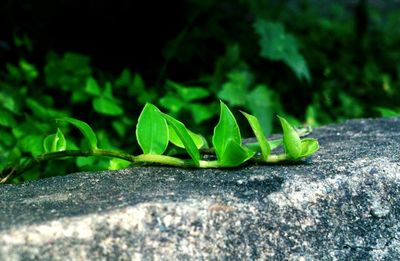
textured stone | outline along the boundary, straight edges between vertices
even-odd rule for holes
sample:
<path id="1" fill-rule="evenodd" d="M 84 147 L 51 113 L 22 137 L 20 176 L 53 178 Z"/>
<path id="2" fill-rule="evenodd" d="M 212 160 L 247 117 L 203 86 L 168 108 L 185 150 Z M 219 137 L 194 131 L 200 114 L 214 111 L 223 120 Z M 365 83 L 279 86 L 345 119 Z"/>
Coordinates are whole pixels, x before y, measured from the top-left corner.
<path id="1" fill-rule="evenodd" d="M 271 165 L 262 166 L 250 165 L 234 169 L 203 170 L 162 167 L 136 167 L 119 171 L 107 171 L 95 173 L 78 173 L 67 176 L 51 178 L 18 185 L 0 185 L 0 260 L 228 260 L 400 260 L 400 118 L 384 119 L 352 120 L 341 125 L 331 125 L 316 129 L 312 136 L 319 138 L 321 149 L 312 158 L 297 164 Z"/>

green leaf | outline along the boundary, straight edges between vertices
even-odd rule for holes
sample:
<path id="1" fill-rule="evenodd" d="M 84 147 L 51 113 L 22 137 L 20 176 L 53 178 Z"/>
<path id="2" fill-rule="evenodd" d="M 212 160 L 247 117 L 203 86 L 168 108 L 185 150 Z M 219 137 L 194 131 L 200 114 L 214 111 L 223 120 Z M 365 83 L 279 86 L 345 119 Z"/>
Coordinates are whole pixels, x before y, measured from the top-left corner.
<path id="1" fill-rule="evenodd" d="M 267 160 L 267 159 L 270 154 L 271 149 L 261 126 L 257 118 L 252 115 L 246 113 L 242 111 L 240 112 L 245 116 L 249 123 L 255 135 L 260 146 L 261 151 L 263 160 Z"/>
<path id="2" fill-rule="evenodd" d="M 374 107 L 375 110 L 379 112 L 381 117 L 396 117 L 400 115 L 400 111 L 399 109 L 397 110 L 393 110 L 388 108 L 380 107 Z"/>
<path id="3" fill-rule="evenodd" d="M 191 101 L 207 97 L 211 94 L 210 93 L 207 89 L 199 87 L 190 87 L 179 84 L 169 80 L 166 83 L 167 86 L 174 88 L 179 96 L 184 100 L 188 102 Z"/>
<path id="4" fill-rule="evenodd" d="M 8 88 L 5 90 L 0 91 L 0 103 L 2 106 L 3 107 L 13 113 L 18 113 L 20 109 L 20 105 L 19 102 L 16 101 L 16 97 L 14 97 L 8 92 Z M 21 96 L 23 94 L 21 94 L 17 96 Z M 3 86 L 2 88 L 4 88 Z"/>
<path id="5" fill-rule="evenodd" d="M 109 165 L 108 169 L 111 170 L 116 170 L 125 168 L 129 167 L 132 163 L 132 162 L 117 158 L 114 158 L 109 161 Z"/>
<path id="6" fill-rule="evenodd" d="M 251 92 L 247 94 L 246 107 L 250 109 L 251 114 L 255 116 L 259 121 L 262 128 L 267 136 L 272 133 L 273 119 L 274 114 L 279 111 L 280 103 L 278 95 L 267 87 L 266 85 L 257 85 Z"/>
<path id="7" fill-rule="evenodd" d="M 13 147 L 16 139 L 9 130 L 5 129 L 2 130 L 0 127 L 0 145 L 2 144 L 8 147 Z"/>
<path id="8" fill-rule="evenodd" d="M 268 141 L 269 145 L 271 149 L 272 150 L 283 144 L 283 139 L 275 139 L 277 140 L 272 140 Z"/>
<path id="9" fill-rule="evenodd" d="M 27 135 L 21 138 L 18 142 L 18 144 L 21 149 L 21 151 L 26 152 L 28 152 L 32 154 L 32 156 L 37 156 L 43 153 L 42 146 L 43 136 L 37 135 L 32 135 L 34 134 L 30 135 Z"/>
<path id="10" fill-rule="evenodd" d="M 95 111 L 102 114 L 112 116 L 117 116 L 123 114 L 123 109 L 112 99 L 111 99 L 104 97 L 96 97 L 98 98 L 94 98 L 92 104 Z"/>
<path id="11" fill-rule="evenodd" d="M 167 147 L 169 134 L 168 133 L 168 128 L 167 123 L 165 119 L 162 114 L 157 107 L 150 103 L 146 103 L 138 119 L 138 122 L 136 126 L 136 136 L 138 143 L 142 150 L 146 154 L 162 154 Z"/>
<path id="12" fill-rule="evenodd" d="M 124 137 L 127 130 L 127 126 L 123 122 L 119 120 L 116 120 L 112 122 L 112 126 L 117 133 L 120 137 Z"/>
<path id="13" fill-rule="evenodd" d="M 5 110 L 0 109 L 0 126 L 10 127 L 14 127 L 17 124 L 12 114 Z"/>
<path id="14" fill-rule="evenodd" d="M 133 78 L 132 83 L 128 91 L 131 91 L 133 95 L 134 94 L 139 94 L 145 91 L 145 84 L 143 80 L 143 79 L 140 74 L 136 73 L 135 74 Z"/>
<path id="15" fill-rule="evenodd" d="M 181 148 L 185 148 L 185 147 L 180 138 L 173 127 L 170 125 L 168 126 L 169 130 L 169 141 L 176 146 Z M 198 149 L 202 148 L 207 147 L 207 143 L 205 139 L 202 135 L 194 133 L 188 129 L 187 130 L 188 132 L 193 141 Z"/>
<path id="16" fill-rule="evenodd" d="M 66 149 L 66 141 L 64 136 L 60 129 L 58 129 L 56 133 L 57 134 L 52 134 L 46 137 L 43 142 L 44 151 L 47 153 L 48 152 L 53 152 L 62 151 Z"/>
<path id="17" fill-rule="evenodd" d="M 80 169 L 84 169 L 83 168 L 87 170 L 90 166 L 94 167 L 96 159 L 96 157 L 79 157 L 77 158 L 76 159 L 76 164 Z"/>
<path id="18" fill-rule="evenodd" d="M 219 164 L 223 167 L 235 167 L 240 165 L 248 160 L 254 156 L 255 152 L 243 146 L 235 141 L 231 139 L 229 139 L 226 144 L 225 151 L 221 154 L 224 155 L 220 158 L 218 158 L 218 160 Z"/>
<path id="19" fill-rule="evenodd" d="M 163 114 L 163 116 L 172 127 L 184 146 L 186 150 L 191 157 L 193 161 L 196 166 L 199 166 L 200 156 L 200 154 L 198 149 L 194 141 L 189 133 L 189 130 L 186 128 L 184 124 L 170 116 L 166 114 Z"/>
<path id="20" fill-rule="evenodd" d="M 19 62 L 20 67 L 25 74 L 28 81 L 35 79 L 39 76 L 39 72 L 38 71 L 33 64 L 28 63 L 26 60 L 22 59 Z"/>
<path id="21" fill-rule="evenodd" d="M 260 37 L 259 44 L 261 48 L 260 53 L 261 57 L 275 61 L 282 61 L 288 65 L 295 73 L 299 79 L 305 78 L 308 82 L 311 80 L 307 65 L 303 56 L 299 53 L 298 46 L 296 39 L 294 36 L 286 32 L 281 22 L 280 23 L 268 22 L 262 19 L 257 19 L 253 25 L 256 32 Z"/>
<path id="22" fill-rule="evenodd" d="M 228 155 L 229 151 L 227 151 L 228 143 L 232 143 L 232 144 L 229 144 L 230 147 L 235 147 L 235 145 L 231 145 L 234 143 L 241 145 L 241 138 L 240 131 L 234 116 L 227 106 L 221 101 L 220 104 L 220 118 L 218 123 L 214 129 L 214 133 L 212 138 L 212 142 L 217 155 L 218 162 L 223 162 Z"/>
<path id="23" fill-rule="evenodd" d="M 63 69 L 67 71 L 83 74 L 89 73 L 91 72 L 90 63 L 90 57 L 85 55 L 80 54 L 71 52 L 68 52 L 64 54 L 62 61 Z"/>
<path id="24" fill-rule="evenodd" d="M 180 99 L 176 97 L 176 95 L 167 94 L 159 100 L 159 102 L 162 107 L 175 114 L 179 112 L 185 105 L 185 103 Z"/>
<path id="25" fill-rule="evenodd" d="M 122 72 L 120 76 L 116 79 L 115 84 L 116 87 L 129 86 L 130 81 L 131 79 L 131 75 L 129 70 L 125 68 Z"/>
<path id="26" fill-rule="evenodd" d="M 253 142 L 255 143 L 247 143 L 243 144 L 243 146 L 257 153 L 258 152 L 262 153 L 261 152 L 261 148 L 258 142 Z M 267 141 L 271 151 L 278 147 L 279 146 L 283 144 L 283 139 L 279 139 L 275 140 Z"/>
<path id="27" fill-rule="evenodd" d="M 82 121 L 72 118 L 65 117 L 65 118 L 60 119 L 60 121 L 64 121 L 73 125 L 80 130 L 80 131 L 88 142 L 90 146 L 91 149 L 93 150 L 97 149 L 97 138 L 94 132 L 90 126 L 86 123 Z"/>
<path id="28" fill-rule="evenodd" d="M 85 91 L 90 94 L 95 96 L 100 95 L 101 91 L 101 90 L 97 82 L 94 78 L 90 77 L 89 77 L 86 82 Z"/>
<path id="29" fill-rule="evenodd" d="M 112 100 L 115 99 L 112 93 L 112 86 L 110 82 L 106 82 L 105 85 L 104 91 L 102 95 L 107 98 L 112 99 Z"/>
<path id="30" fill-rule="evenodd" d="M 33 113 L 35 115 L 40 118 L 47 120 L 50 118 L 55 118 L 64 116 L 65 114 L 61 112 L 55 110 L 51 108 L 46 107 L 42 105 L 37 101 L 33 99 L 27 97 L 26 102 L 27 107 L 29 107 Z"/>
<path id="31" fill-rule="evenodd" d="M 211 118 L 216 114 L 216 110 L 213 108 L 218 106 L 215 103 L 206 105 L 194 103 L 192 105 L 191 103 L 189 108 L 191 112 L 192 117 L 195 123 L 195 124 L 199 124 L 206 120 L 210 119 Z"/>
<path id="32" fill-rule="evenodd" d="M 301 141 L 301 149 L 302 147 L 301 157 L 305 157 L 304 158 L 309 156 L 316 152 L 319 148 L 319 144 L 317 140 L 312 138 L 306 138 L 302 140 Z"/>
<path id="33" fill-rule="evenodd" d="M 279 116 L 278 117 L 281 123 L 283 131 L 283 140 L 285 151 L 292 159 L 298 159 L 301 157 L 302 151 L 302 147 L 300 138 L 298 134 L 294 128 L 287 122 L 287 120 Z"/>
<path id="34" fill-rule="evenodd" d="M 243 106 L 246 100 L 244 98 L 248 94 L 248 90 L 252 82 L 252 75 L 246 70 L 241 71 L 234 71 L 229 73 L 228 77 L 229 81 L 223 84 L 222 89 L 218 94 L 219 98 L 228 102 L 232 106 Z"/>

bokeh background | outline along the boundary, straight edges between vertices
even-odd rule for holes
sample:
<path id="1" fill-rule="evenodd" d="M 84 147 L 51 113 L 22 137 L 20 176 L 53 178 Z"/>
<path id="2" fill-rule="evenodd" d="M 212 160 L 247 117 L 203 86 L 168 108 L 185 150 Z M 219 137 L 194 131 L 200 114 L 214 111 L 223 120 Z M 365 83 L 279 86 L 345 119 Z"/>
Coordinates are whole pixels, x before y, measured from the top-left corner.
<path id="1" fill-rule="evenodd" d="M 43 0 L 39 1 L 17 0 L 3 0 L 0 6 L 0 169 L 20 163 L 43 152 L 42 139 L 61 127 L 68 140 L 68 149 L 84 146 L 80 134 L 73 128 L 56 123 L 55 119 L 65 116 L 77 118 L 90 124 L 98 136 L 101 147 L 119 149 L 132 153 L 139 153 L 134 132 L 137 117 L 146 102 L 154 103 L 162 110 L 180 119 L 192 130 L 209 138 L 218 119 L 219 99 L 223 100 L 233 111 L 244 110 L 258 117 L 267 133 L 280 132 L 275 114 L 286 116 L 293 124 L 317 126 L 362 117 L 387 117 L 400 115 L 400 1 L 346 0 L 337 1 L 315 0 L 213 0 L 145 1 Z M 85 170 L 117 168 L 123 166 L 119 162 L 96 158 L 79 158 L 74 160 L 49 162 L 25 174 L 21 181 Z M 244 120 L 237 116 L 244 137 L 251 135 Z"/>

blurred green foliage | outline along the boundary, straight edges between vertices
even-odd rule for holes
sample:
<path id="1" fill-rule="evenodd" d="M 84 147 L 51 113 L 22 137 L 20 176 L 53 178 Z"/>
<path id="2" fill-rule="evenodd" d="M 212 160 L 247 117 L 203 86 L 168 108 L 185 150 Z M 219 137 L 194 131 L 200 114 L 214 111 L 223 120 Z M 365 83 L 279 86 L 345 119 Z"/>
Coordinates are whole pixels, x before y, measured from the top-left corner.
<path id="1" fill-rule="evenodd" d="M 163 50 L 164 62 L 158 75 L 154 76 L 154 82 L 145 82 L 140 72 L 132 72 L 128 67 L 117 75 L 97 69 L 91 63 L 91 57 L 73 52 L 57 53 L 49 50 L 45 63 L 34 64 L 29 59 L 29 54 L 34 52 L 35 45 L 26 34 L 14 35 L 12 47 L 20 52 L 19 60 L 15 62 L 7 61 L 0 71 L 0 169 L 23 162 L 26 158 L 43 153 L 42 142 L 47 135 L 55 132 L 59 123 L 54 120 L 65 116 L 77 118 L 89 123 L 98 131 L 99 145 L 104 148 L 117 148 L 132 152 L 137 151 L 138 147 L 134 138 L 134 128 L 139 111 L 147 101 L 154 103 L 171 115 L 183 119 L 189 128 L 202 133 L 212 133 L 210 121 L 215 122 L 218 112 L 218 99 L 222 99 L 232 108 L 243 109 L 256 116 L 267 134 L 274 132 L 273 117 L 278 113 L 296 124 L 306 123 L 312 126 L 341 121 L 350 118 L 399 115 L 400 79 L 400 10 L 389 8 L 383 11 L 362 0 L 352 9 L 334 1 L 326 6 L 315 5 L 308 1 L 251 1 L 235 0 L 231 1 L 194 0 L 186 2 L 186 23 L 178 35 L 172 37 Z M 106 159 L 80 158 L 76 160 L 51 162 L 26 174 L 23 179 L 28 180 L 80 170 L 115 169 L 116 162 Z M 73 128 L 66 125 L 63 129 L 70 149 L 83 142 Z"/>

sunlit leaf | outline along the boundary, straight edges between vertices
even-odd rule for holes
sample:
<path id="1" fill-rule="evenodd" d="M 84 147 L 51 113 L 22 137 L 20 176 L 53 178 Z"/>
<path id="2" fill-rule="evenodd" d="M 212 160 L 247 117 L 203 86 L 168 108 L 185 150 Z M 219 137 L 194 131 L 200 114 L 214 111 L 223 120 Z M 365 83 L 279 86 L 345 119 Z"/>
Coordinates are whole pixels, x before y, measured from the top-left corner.
<path id="1" fill-rule="evenodd" d="M 80 131 L 88 142 L 88 145 L 89 143 L 91 149 L 97 149 L 97 138 L 94 132 L 90 126 L 86 123 L 82 121 L 72 118 L 65 117 L 65 118 L 60 119 L 60 121 L 64 121 L 69 123 L 73 125 L 80 130 Z"/>
<path id="2" fill-rule="evenodd" d="M 157 107 L 149 103 L 147 103 L 144 107 L 138 119 L 138 122 L 136 126 L 136 136 L 138 143 L 142 150 L 146 154 L 162 154 L 165 150 L 167 148 L 169 135 L 167 123 L 165 119 Z"/>
<path id="3" fill-rule="evenodd" d="M 48 135 L 43 141 L 43 146 L 44 150 L 46 153 L 51 152 L 53 152 L 53 144 L 56 142 L 54 142 L 56 139 L 56 134 L 50 134 L 52 135 Z"/>
<path id="4" fill-rule="evenodd" d="M 266 161 L 270 153 L 271 149 L 261 126 L 257 118 L 252 115 L 246 113 L 242 111 L 242 114 L 245 116 L 249 123 L 255 135 L 260 146 L 262 157 Z"/>
<path id="5" fill-rule="evenodd" d="M 292 159 L 297 159 L 301 157 L 302 149 L 301 141 L 299 136 L 295 129 L 287 122 L 287 120 L 279 116 L 278 117 L 281 123 L 283 131 L 283 140 L 285 151 Z"/>
<path id="6" fill-rule="evenodd" d="M 61 130 L 59 128 L 56 133 L 57 134 L 52 134 L 46 137 L 43 142 L 44 151 L 47 152 L 53 152 L 62 151 L 66 149 L 66 141 L 64 136 Z"/>
<path id="7" fill-rule="evenodd" d="M 227 146 L 227 144 L 230 140 L 237 143 L 237 144 L 241 144 L 241 138 L 240 131 L 234 116 L 227 106 L 221 101 L 220 104 L 220 118 L 218 123 L 214 129 L 214 132 L 212 140 L 213 145 L 215 149 L 218 159 L 222 159 L 222 158 Z"/>
<path id="8" fill-rule="evenodd" d="M 184 146 L 186 150 L 191 157 L 193 161 L 196 166 L 199 166 L 200 156 L 200 155 L 199 151 L 188 130 L 183 123 L 166 114 L 163 114 L 163 116 L 172 127 Z"/>
<path id="9" fill-rule="evenodd" d="M 253 156 L 255 152 L 246 148 L 242 146 L 241 142 L 241 138 L 240 131 L 234 116 L 227 106 L 221 101 L 220 104 L 220 117 L 219 121 L 217 125 L 214 129 L 214 134 L 212 140 L 217 156 L 218 162 L 222 165 L 228 167 L 232 167 L 237 166 L 246 161 Z"/>
<path id="10" fill-rule="evenodd" d="M 222 167 L 235 167 L 240 165 L 248 160 L 254 156 L 255 152 L 243 146 L 235 141 L 231 139 L 229 139 L 226 144 L 226 146 L 221 158 L 217 158 L 219 163 Z"/>
<path id="11" fill-rule="evenodd" d="M 169 141 L 173 144 L 178 147 L 183 148 L 185 147 L 180 138 L 173 127 L 170 124 L 169 127 Z M 198 134 L 194 133 L 188 129 L 187 130 L 193 141 L 198 149 L 202 148 L 207 147 L 207 142 L 206 142 L 205 138 Z"/>
<path id="12" fill-rule="evenodd" d="M 306 138 L 301 140 L 301 146 L 302 150 L 301 153 L 301 157 L 307 157 L 311 155 L 316 152 L 319 148 L 319 144 L 317 140 L 312 138 Z"/>

